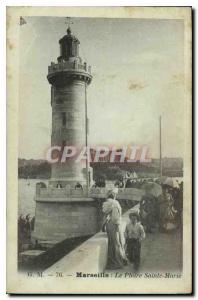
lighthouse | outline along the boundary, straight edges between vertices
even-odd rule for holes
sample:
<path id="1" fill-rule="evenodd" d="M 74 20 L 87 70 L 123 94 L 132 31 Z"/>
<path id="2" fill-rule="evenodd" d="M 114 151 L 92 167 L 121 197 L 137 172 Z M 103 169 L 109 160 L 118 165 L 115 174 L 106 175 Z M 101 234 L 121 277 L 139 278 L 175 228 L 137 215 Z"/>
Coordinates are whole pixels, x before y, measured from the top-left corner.
<path id="1" fill-rule="evenodd" d="M 92 79 L 91 68 L 85 61 L 84 63 L 79 55 L 80 40 L 72 34 L 70 27 L 67 27 L 67 33 L 59 40 L 60 50 L 60 55 L 57 59 L 57 63 L 52 62 L 48 69 L 47 79 L 51 86 L 52 126 L 51 145 L 59 150 L 60 158 L 63 153 L 65 146 L 73 146 L 77 151 L 87 145 L 87 88 Z M 72 159 L 63 163 L 60 159 L 57 163 L 52 164 L 51 177 L 51 184 L 56 187 L 58 183 L 63 187 L 67 184 L 74 186 L 78 181 L 82 186 L 89 184 L 90 178 L 90 169 L 86 160 L 85 160 L 78 163 Z"/>
<path id="2" fill-rule="evenodd" d="M 37 184 L 35 199 L 36 203 L 35 216 L 35 225 L 33 238 L 39 242 L 45 241 L 48 244 L 53 244 L 64 240 L 82 237 L 92 235 L 98 231 L 98 206 L 95 200 L 89 197 L 88 187 L 91 176 L 90 168 L 87 159 L 78 163 L 74 159 L 63 162 L 59 160 L 54 164 L 52 164 L 51 175 L 48 185 L 41 182 Z M 58 148 L 58 155 L 62 156 L 66 146 L 73 146 L 77 149 L 87 146 L 87 88 L 92 81 L 91 69 L 86 62 L 83 62 L 79 54 L 80 41 L 72 33 L 69 25 L 66 34 L 59 40 L 60 52 L 56 63 L 52 62 L 48 68 L 47 80 L 51 86 L 52 127 L 51 140 L 51 148 Z"/>

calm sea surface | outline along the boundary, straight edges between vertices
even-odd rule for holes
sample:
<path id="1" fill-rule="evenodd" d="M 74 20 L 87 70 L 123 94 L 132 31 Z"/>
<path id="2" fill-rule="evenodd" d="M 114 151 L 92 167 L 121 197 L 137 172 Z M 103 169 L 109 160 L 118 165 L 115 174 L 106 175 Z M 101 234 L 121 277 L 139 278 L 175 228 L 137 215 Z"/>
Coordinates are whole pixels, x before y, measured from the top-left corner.
<path id="1" fill-rule="evenodd" d="M 29 214 L 32 216 L 36 215 L 35 214 L 35 203 L 34 198 L 36 190 L 36 183 L 41 182 L 39 181 L 46 182 L 47 184 L 48 180 L 31 179 L 29 180 L 23 179 L 19 179 L 18 184 L 19 201 L 18 214 L 18 215 L 22 214 L 23 215 Z"/>
<path id="2" fill-rule="evenodd" d="M 35 215 L 35 203 L 34 199 L 36 188 L 36 183 L 41 182 L 39 181 L 45 182 L 48 186 L 48 180 L 38 179 L 32 179 L 28 180 L 24 179 L 19 179 L 18 183 L 19 185 L 19 191 L 18 189 L 19 195 L 19 202 L 18 215 L 22 214 L 23 215 L 29 214 L 32 216 L 31 217 Z M 113 182 L 107 182 L 107 188 L 109 188 L 109 189 L 113 186 Z M 183 179 L 181 178 L 175 178 L 175 180 L 178 180 L 179 182 Z"/>

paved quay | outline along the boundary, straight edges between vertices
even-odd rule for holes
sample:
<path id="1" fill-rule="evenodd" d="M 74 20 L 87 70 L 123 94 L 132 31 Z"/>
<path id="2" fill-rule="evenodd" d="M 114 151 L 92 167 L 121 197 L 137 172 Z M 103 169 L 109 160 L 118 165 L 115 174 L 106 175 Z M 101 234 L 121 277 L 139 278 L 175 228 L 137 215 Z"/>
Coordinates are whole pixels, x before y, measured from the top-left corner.
<path id="1" fill-rule="evenodd" d="M 144 273 L 146 272 L 153 273 L 160 272 L 181 273 L 182 269 L 182 234 L 180 230 L 178 230 L 166 233 L 154 232 L 156 233 L 146 233 L 146 238 L 142 241 L 141 258 L 141 262 L 139 270 L 140 273 Z M 112 273 L 121 272 L 125 273 L 126 272 L 134 272 L 133 265 L 129 263 L 127 266 L 122 269 L 114 270 L 106 270 L 106 272 Z M 123 231 L 128 221 L 128 215 L 131 210 L 123 215 L 122 224 L 122 231 Z M 134 210 L 135 210 L 139 207 L 137 206 Z"/>

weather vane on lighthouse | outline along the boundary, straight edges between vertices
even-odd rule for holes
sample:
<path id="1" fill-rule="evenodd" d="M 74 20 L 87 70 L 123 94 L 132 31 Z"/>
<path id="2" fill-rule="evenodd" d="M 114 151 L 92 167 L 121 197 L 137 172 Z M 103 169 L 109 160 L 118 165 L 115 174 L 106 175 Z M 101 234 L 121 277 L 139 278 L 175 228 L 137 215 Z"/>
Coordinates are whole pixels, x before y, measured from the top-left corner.
<path id="1" fill-rule="evenodd" d="M 70 33 L 71 33 L 71 30 L 70 25 L 74 23 L 71 21 L 71 17 L 66 17 L 66 19 L 65 23 L 67 26 L 67 32 Z"/>

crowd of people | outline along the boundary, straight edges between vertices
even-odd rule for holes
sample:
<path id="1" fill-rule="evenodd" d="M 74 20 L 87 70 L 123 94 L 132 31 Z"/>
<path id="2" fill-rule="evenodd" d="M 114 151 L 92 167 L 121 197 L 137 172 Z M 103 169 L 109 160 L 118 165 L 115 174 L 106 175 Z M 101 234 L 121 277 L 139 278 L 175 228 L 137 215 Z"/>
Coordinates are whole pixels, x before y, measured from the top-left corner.
<path id="1" fill-rule="evenodd" d="M 124 267 L 129 262 L 134 264 L 134 269 L 137 270 L 139 269 L 141 253 L 141 242 L 145 237 L 147 233 L 151 233 L 160 232 L 167 233 L 182 227 L 183 194 L 183 182 L 179 183 L 175 187 L 171 178 L 168 178 L 163 182 L 151 180 L 142 181 L 141 187 L 144 193 L 139 204 L 139 209 L 129 212 L 129 221 L 124 232 L 121 231 L 122 211 L 121 206 L 116 199 L 119 188 L 118 182 L 115 183 L 115 188 L 108 193 L 107 199 L 103 204 L 104 221 L 103 223 L 102 230 L 107 232 L 108 240 L 108 262 L 107 269 L 119 269 Z"/>
<path id="2" fill-rule="evenodd" d="M 26 216 L 22 215 L 19 216 L 18 221 L 18 251 L 20 252 L 22 249 L 23 244 L 28 243 L 30 242 L 31 238 L 31 233 L 34 229 L 35 217 L 32 217 L 32 219 L 28 213 Z"/>
<path id="3" fill-rule="evenodd" d="M 140 217 L 143 224 L 147 232 L 152 232 L 158 230 L 162 232 L 165 232 L 171 229 L 176 228 L 180 226 L 182 229 L 183 195 L 183 184 L 182 182 L 176 186 L 173 185 L 173 180 L 169 179 L 164 182 L 160 184 L 152 184 L 152 183 L 145 185 L 145 193 L 142 198 L 140 202 Z M 157 193 L 153 192 L 157 187 L 159 186 Z"/>

